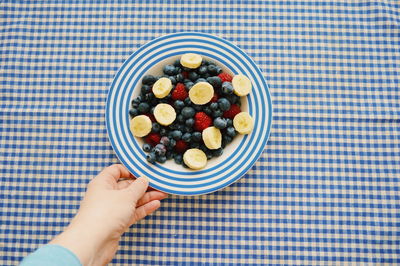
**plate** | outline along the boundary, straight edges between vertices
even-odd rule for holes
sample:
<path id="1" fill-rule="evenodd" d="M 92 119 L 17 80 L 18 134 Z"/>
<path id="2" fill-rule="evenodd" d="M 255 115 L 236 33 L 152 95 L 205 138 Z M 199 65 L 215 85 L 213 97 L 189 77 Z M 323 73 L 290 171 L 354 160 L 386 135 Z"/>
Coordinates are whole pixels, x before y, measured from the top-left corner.
<path id="1" fill-rule="evenodd" d="M 261 155 L 269 137 L 272 119 L 272 104 L 268 85 L 261 72 L 252 59 L 238 47 L 226 40 L 212 35 L 195 32 L 182 32 L 159 37 L 142 46 L 125 61 L 115 76 L 108 93 L 105 116 L 108 136 L 114 150 L 119 159 L 135 177 L 144 175 L 149 178 L 151 187 L 167 193 L 179 195 L 199 195 L 214 192 L 230 185 L 242 177 L 254 164 Z M 184 53 L 197 53 L 221 66 L 224 71 L 233 74 L 241 73 L 249 77 L 253 85 L 252 93 L 246 97 L 242 97 L 242 110 L 249 112 L 255 121 L 254 128 L 250 135 L 238 135 L 231 144 L 227 145 L 222 156 L 209 160 L 205 169 L 195 171 L 183 167 L 170 160 L 163 164 L 151 164 L 146 161 L 145 154 L 141 149 L 143 142 L 140 138 L 136 138 L 130 133 L 129 124 L 130 118 L 128 113 L 131 100 L 140 93 L 141 81 L 142 77 L 147 74 L 160 75 L 165 64 L 172 63 Z"/>

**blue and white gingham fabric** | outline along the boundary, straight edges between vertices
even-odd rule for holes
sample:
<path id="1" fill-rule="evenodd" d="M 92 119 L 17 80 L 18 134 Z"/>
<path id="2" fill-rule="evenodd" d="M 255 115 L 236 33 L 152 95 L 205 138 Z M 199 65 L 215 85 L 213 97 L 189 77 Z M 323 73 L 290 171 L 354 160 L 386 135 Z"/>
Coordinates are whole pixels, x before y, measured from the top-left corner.
<path id="1" fill-rule="evenodd" d="M 294 265 L 400 265 L 400 5 L 398 1 L 215 1 L 69 1 L 1 1 L 0 40 L 0 174 L 1 180 L 0 265 L 15 265 L 25 256 L 60 232 L 75 213 L 88 181 L 104 167 L 117 162 L 106 135 L 104 114 L 107 91 L 115 73 L 126 58 L 141 45 L 156 37 L 178 31 L 197 31 L 214 34 L 233 42 L 246 51 L 262 69 L 269 83 L 273 99 L 274 119 L 270 140 L 262 157 L 245 177 L 233 185 L 214 194 L 196 197 L 169 197 L 158 212 L 130 229 L 124 236 L 113 265 L 194 265 L 198 264 L 255 265 L 279 264 Z"/>

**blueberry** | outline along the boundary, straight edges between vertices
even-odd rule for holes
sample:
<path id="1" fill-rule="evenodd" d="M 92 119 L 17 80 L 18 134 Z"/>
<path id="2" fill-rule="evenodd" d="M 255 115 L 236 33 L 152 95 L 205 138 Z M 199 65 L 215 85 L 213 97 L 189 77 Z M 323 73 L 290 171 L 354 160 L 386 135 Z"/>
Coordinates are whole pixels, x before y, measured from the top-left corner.
<path id="1" fill-rule="evenodd" d="M 169 145 L 170 140 L 167 136 L 163 136 L 162 138 L 161 136 L 160 143 L 166 147 Z"/>
<path id="2" fill-rule="evenodd" d="M 197 142 L 191 142 L 190 145 L 191 148 L 198 148 L 196 149 L 200 148 L 200 144 Z"/>
<path id="3" fill-rule="evenodd" d="M 175 85 L 177 82 L 174 76 L 169 76 L 168 78 L 170 79 L 172 84 Z"/>
<path id="4" fill-rule="evenodd" d="M 159 124 L 155 122 L 153 122 L 152 125 L 152 131 L 155 132 L 159 132 L 161 128 L 160 124 Z"/>
<path id="5" fill-rule="evenodd" d="M 205 79 L 206 79 L 210 77 L 210 74 L 208 73 L 206 73 L 200 76 Z"/>
<path id="6" fill-rule="evenodd" d="M 236 133 L 235 129 L 231 126 L 227 128 L 226 131 L 227 136 L 233 137 L 232 138 L 236 136 L 237 132 Z"/>
<path id="7" fill-rule="evenodd" d="M 186 142 L 190 142 L 191 140 L 191 134 L 190 133 L 186 133 L 182 135 L 182 140 Z"/>
<path id="8" fill-rule="evenodd" d="M 182 132 L 178 130 L 174 130 L 173 132 L 172 130 L 171 136 L 173 139 L 178 140 L 182 137 Z"/>
<path id="9" fill-rule="evenodd" d="M 227 135 L 223 135 L 222 140 L 222 142 L 225 142 L 227 144 L 231 142 L 232 142 L 233 138 Z"/>
<path id="10" fill-rule="evenodd" d="M 223 112 L 220 110 L 216 110 L 211 113 L 211 114 L 213 118 L 219 117 L 223 115 Z"/>
<path id="11" fill-rule="evenodd" d="M 182 72 L 182 71 L 181 67 L 177 66 L 175 66 L 175 75 L 176 75 Z"/>
<path id="12" fill-rule="evenodd" d="M 155 153 L 151 152 L 146 155 L 146 160 L 151 163 L 154 163 L 156 159 L 156 157 Z"/>
<path id="13" fill-rule="evenodd" d="M 192 104 L 192 103 L 189 97 L 187 97 L 184 101 L 185 105 L 187 106 L 191 106 Z"/>
<path id="14" fill-rule="evenodd" d="M 185 79 L 184 78 L 183 83 L 187 83 L 192 81 L 189 79 Z"/>
<path id="15" fill-rule="evenodd" d="M 153 93 L 149 92 L 150 93 L 145 94 L 144 99 L 146 102 L 151 102 L 155 97 Z"/>
<path id="16" fill-rule="evenodd" d="M 204 60 L 202 60 L 202 66 L 206 66 L 210 64 L 210 61 Z"/>
<path id="17" fill-rule="evenodd" d="M 143 151 L 148 152 L 150 152 L 152 148 L 153 147 L 149 144 L 148 143 L 144 143 L 142 147 Z"/>
<path id="18" fill-rule="evenodd" d="M 203 78 L 200 78 L 196 80 L 195 83 L 203 82 L 207 82 L 207 80 Z"/>
<path id="19" fill-rule="evenodd" d="M 179 114 L 176 119 L 177 119 L 178 122 L 183 123 L 185 120 L 184 116 L 181 114 Z"/>
<path id="20" fill-rule="evenodd" d="M 186 67 L 182 67 L 182 69 L 183 71 L 188 72 L 192 70 L 192 69 Z"/>
<path id="21" fill-rule="evenodd" d="M 203 109 L 203 113 L 204 112 L 208 115 L 212 115 L 213 112 L 210 107 L 206 107 Z M 216 112 L 215 110 L 214 112 Z"/>
<path id="22" fill-rule="evenodd" d="M 185 131 L 185 126 L 182 124 L 178 124 L 177 126 L 177 130 L 181 131 L 181 132 Z"/>
<path id="23" fill-rule="evenodd" d="M 193 127 L 190 127 L 186 126 L 185 128 L 184 126 L 184 131 L 187 133 L 192 133 L 193 131 Z"/>
<path id="24" fill-rule="evenodd" d="M 166 151 L 166 146 L 162 144 L 157 144 L 154 149 L 157 156 L 160 156 L 165 155 Z"/>
<path id="25" fill-rule="evenodd" d="M 164 74 L 165 74 L 169 76 L 175 75 L 175 66 L 171 65 L 165 65 L 163 69 Z"/>
<path id="26" fill-rule="evenodd" d="M 218 101 L 219 106 L 221 110 L 222 111 L 226 111 L 230 109 L 231 105 L 229 101 L 225 98 L 220 98 Z"/>
<path id="27" fill-rule="evenodd" d="M 165 157 L 166 155 L 166 159 L 168 160 L 173 158 L 173 152 L 169 151 L 167 151 Z"/>
<path id="28" fill-rule="evenodd" d="M 212 155 L 215 157 L 218 157 L 222 155 L 223 153 L 223 149 L 221 148 L 217 149 L 216 149 L 212 151 Z"/>
<path id="29" fill-rule="evenodd" d="M 191 90 L 190 89 L 194 84 L 194 83 L 190 81 L 185 83 L 184 84 L 187 89 L 187 90 Z"/>
<path id="30" fill-rule="evenodd" d="M 141 88 L 141 93 L 146 94 L 150 92 L 151 92 L 151 87 L 148 85 L 143 85 Z"/>
<path id="31" fill-rule="evenodd" d="M 184 118 L 192 118 L 195 114 L 196 112 L 194 108 L 190 107 L 184 107 L 181 112 L 181 114 L 182 114 Z"/>
<path id="32" fill-rule="evenodd" d="M 129 115 L 133 117 L 138 115 L 139 113 L 139 111 L 135 108 L 133 108 L 129 110 Z"/>
<path id="33" fill-rule="evenodd" d="M 232 119 L 226 119 L 227 122 L 227 126 L 230 127 L 234 124 L 233 123 Z"/>
<path id="34" fill-rule="evenodd" d="M 193 72 L 189 72 L 188 77 L 191 81 L 194 81 L 199 78 L 199 76 L 196 72 L 192 71 Z"/>
<path id="35" fill-rule="evenodd" d="M 178 82 L 182 82 L 183 81 L 183 77 L 182 74 L 177 74 L 175 77 L 176 81 Z"/>
<path id="36" fill-rule="evenodd" d="M 218 66 L 215 68 L 217 68 L 216 72 L 217 70 L 217 75 L 222 73 L 222 68 Z"/>
<path id="37" fill-rule="evenodd" d="M 219 89 L 220 87 L 221 89 L 222 81 L 219 77 L 215 76 L 217 77 L 209 77 L 207 78 L 207 82 L 208 82 L 212 85 L 214 89 Z"/>
<path id="38" fill-rule="evenodd" d="M 192 137 L 192 141 L 197 142 L 201 141 L 202 139 L 202 133 L 198 132 L 193 132 Z"/>
<path id="39" fill-rule="evenodd" d="M 183 162 L 183 158 L 181 154 L 175 154 L 173 158 L 174 158 L 175 163 L 180 164 L 184 163 Z"/>
<path id="40" fill-rule="evenodd" d="M 176 67 L 181 67 L 180 60 L 181 59 L 178 59 L 174 61 L 173 65 Z"/>
<path id="41" fill-rule="evenodd" d="M 202 111 L 203 107 L 200 105 L 198 105 L 194 104 L 193 107 L 196 111 Z"/>
<path id="42" fill-rule="evenodd" d="M 160 130 L 160 134 L 161 136 L 165 136 L 169 133 L 168 132 L 165 128 L 161 128 Z"/>
<path id="43" fill-rule="evenodd" d="M 218 70 L 216 65 L 210 64 L 209 66 L 208 64 L 207 70 L 208 68 L 208 72 L 209 74 L 214 76 L 218 74 Z"/>
<path id="44" fill-rule="evenodd" d="M 171 148 L 172 148 L 176 145 L 176 141 L 174 139 L 170 139 L 168 147 Z"/>
<path id="45" fill-rule="evenodd" d="M 185 106 L 184 102 L 180 100 L 176 100 L 174 103 L 174 107 L 179 110 L 183 108 Z"/>
<path id="46" fill-rule="evenodd" d="M 190 118 L 185 121 L 185 125 L 188 127 L 192 127 L 193 126 L 195 122 L 193 118 Z"/>
<path id="47" fill-rule="evenodd" d="M 215 110 L 214 111 L 218 109 L 219 107 L 218 103 L 216 102 L 212 102 L 209 106 L 211 110 Z"/>
<path id="48" fill-rule="evenodd" d="M 197 72 L 199 75 L 203 75 L 207 73 L 207 71 L 208 71 L 206 66 L 202 66 L 198 68 Z"/>
<path id="49" fill-rule="evenodd" d="M 141 113 L 145 113 L 149 112 L 150 108 L 150 105 L 148 103 L 144 102 L 143 102 L 139 104 L 138 109 Z"/>
<path id="50" fill-rule="evenodd" d="M 143 97 L 139 96 L 137 97 L 131 101 L 131 103 L 132 107 L 136 107 L 141 103 L 142 99 L 142 98 Z"/>
<path id="51" fill-rule="evenodd" d="M 218 117 L 214 119 L 213 123 L 214 127 L 215 127 L 219 129 L 224 129 L 227 125 L 227 123 L 225 119 Z"/>
<path id="52" fill-rule="evenodd" d="M 232 84 L 229 82 L 224 82 L 222 85 L 222 92 L 225 94 L 232 94 L 234 90 Z"/>
<path id="53" fill-rule="evenodd" d="M 153 85 L 157 80 L 157 78 L 151 75 L 145 75 L 142 79 L 142 84 L 147 85 Z"/>
<path id="54" fill-rule="evenodd" d="M 165 163 L 167 159 L 166 156 L 157 156 L 156 159 L 157 162 L 161 163 Z"/>
<path id="55" fill-rule="evenodd" d="M 226 99 L 232 104 L 238 104 L 236 103 L 240 102 L 240 97 L 234 94 L 229 94 L 231 95 L 226 95 Z"/>

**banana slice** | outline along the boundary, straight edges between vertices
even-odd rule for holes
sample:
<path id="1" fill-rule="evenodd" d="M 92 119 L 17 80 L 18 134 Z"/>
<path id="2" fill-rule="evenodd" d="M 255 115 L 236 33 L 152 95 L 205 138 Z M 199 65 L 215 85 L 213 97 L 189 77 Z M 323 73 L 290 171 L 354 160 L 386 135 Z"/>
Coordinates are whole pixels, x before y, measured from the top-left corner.
<path id="1" fill-rule="evenodd" d="M 211 100 L 214 95 L 214 90 L 212 86 L 212 85 L 207 82 L 199 82 L 194 85 L 189 91 L 189 97 L 191 101 L 195 104 L 202 105 L 207 103 Z"/>
<path id="2" fill-rule="evenodd" d="M 222 136 L 220 130 L 215 127 L 209 127 L 202 131 L 202 138 L 205 144 L 208 149 L 217 149 L 221 147 L 222 140 Z"/>
<path id="3" fill-rule="evenodd" d="M 130 125 L 130 129 L 133 135 L 137 137 L 143 137 L 147 135 L 151 132 L 152 128 L 152 123 L 149 117 L 145 115 L 138 115 L 140 116 L 136 116 L 131 120 Z"/>
<path id="4" fill-rule="evenodd" d="M 175 110 L 171 105 L 163 103 L 161 103 L 157 105 L 154 110 L 154 116 L 158 123 L 162 125 L 167 126 L 173 123 L 176 118 L 176 114 Z"/>
<path id="5" fill-rule="evenodd" d="M 182 66 L 193 69 L 198 67 L 200 66 L 202 62 L 202 58 L 200 55 L 192 53 L 188 53 L 181 56 L 180 62 Z"/>
<path id="6" fill-rule="evenodd" d="M 246 112 L 241 112 L 234 117 L 233 122 L 234 127 L 236 131 L 237 131 L 241 134 L 248 134 L 253 130 L 254 124 L 253 118 Z"/>
<path id="7" fill-rule="evenodd" d="M 241 74 L 237 75 L 235 75 L 232 80 L 232 84 L 234 89 L 234 93 L 238 96 L 245 96 L 247 95 L 251 92 L 252 86 L 251 82 L 248 77 L 245 76 Z"/>
<path id="8" fill-rule="evenodd" d="M 205 167 L 207 163 L 207 159 L 206 155 L 203 151 L 199 149 L 194 148 L 186 151 L 183 156 L 184 163 L 190 168 L 196 170 L 197 170 L 201 169 Z"/>
<path id="9" fill-rule="evenodd" d="M 152 90 L 156 98 L 163 98 L 167 96 L 170 92 L 172 88 L 172 84 L 171 80 L 165 77 L 164 77 L 162 78 L 161 78 L 155 82 L 152 88 Z"/>

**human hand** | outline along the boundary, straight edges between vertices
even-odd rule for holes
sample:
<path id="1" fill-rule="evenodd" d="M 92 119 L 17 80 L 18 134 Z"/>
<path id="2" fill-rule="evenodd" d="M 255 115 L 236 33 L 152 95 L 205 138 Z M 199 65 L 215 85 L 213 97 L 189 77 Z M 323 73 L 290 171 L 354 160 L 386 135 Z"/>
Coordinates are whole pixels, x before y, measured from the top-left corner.
<path id="1" fill-rule="evenodd" d="M 65 247 L 72 251 L 81 261 L 83 265 L 104 265 L 111 261 L 117 250 L 120 237 L 131 225 L 153 212 L 160 207 L 160 200 L 168 195 L 158 191 L 146 191 L 148 187 L 148 179 L 143 177 L 133 180 L 133 177 L 125 167 L 119 164 L 116 164 L 106 168 L 95 178 L 90 182 L 80 208 L 77 214 L 73 219 L 65 231 L 49 243 L 52 244 L 57 244 Z M 128 179 L 120 181 L 121 178 Z"/>

